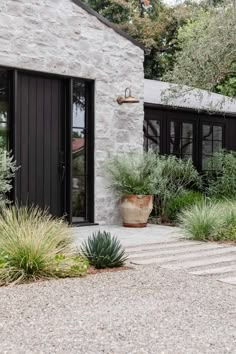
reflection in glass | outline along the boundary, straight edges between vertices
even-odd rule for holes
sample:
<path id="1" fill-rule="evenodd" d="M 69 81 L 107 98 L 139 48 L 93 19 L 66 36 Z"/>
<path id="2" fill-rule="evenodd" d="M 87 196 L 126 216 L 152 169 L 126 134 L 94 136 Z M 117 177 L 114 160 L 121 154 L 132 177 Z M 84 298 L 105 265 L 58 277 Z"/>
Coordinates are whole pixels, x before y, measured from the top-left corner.
<path id="1" fill-rule="evenodd" d="M 156 152 L 159 153 L 160 151 L 160 138 L 158 137 L 148 137 L 148 147 L 149 151 L 151 149 Z"/>
<path id="2" fill-rule="evenodd" d="M 203 139 L 206 140 L 212 140 L 213 134 L 213 127 L 209 125 L 203 125 Z"/>
<path id="3" fill-rule="evenodd" d="M 85 83 L 79 80 L 74 80 L 73 89 L 73 116 L 72 139 L 72 222 L 82 222 L 86 220 L 86 152 L 86 110 Z"/>
<path id="4" fill-rule="evenodd" d="M 213 153 L 217 152 L 222 149 L 222 141 L 213 141 Z"/>
<path id="5" fill-rule="evenodd" d="M 193 150 L 193 124 L 191 123 L 185 123 L 178 121 L 171 121 L 170 124 L 170 153 L 178 157 L 183 158 L 192 158 Z"/>
<path id="6" fill-rule="evenodd" d="M 210 158 L 212 157 L 213 153 L 218 152 L 223 146 L 223 128 L 222 126 L 212 125 L 205 125 L 207 124 L 203 125 L 202 134 L 203 134 L 202 139 L 202 169 L 205 170 L 214 169 L 215 167 L 213 166 Z"/>
<path id="7" fill-rule="evenodd" d="M 182 126 L 182 138 L 188 139 L 192 139 L 193 135 L 193 127 L 191 123 L 183 123 Z"/>
<path id="8" fill-rule="evenodd" d="M 212 142 L 207 140 L 205 141 L 203 141 L 203 151 L 202 149 L 203 155 L 210 155 L 212 152 Z"/>
<path id="9" fill-rule="evenodd" d="M 8 149 L 8 125 L 9 105 L 9 75 L 7 71 L 5 70 L 0 70 L 0 148 L 7 149 Z"/>
<path id="10" fill-rule="evenodd" d="M 218 140 L 222 141 L 222 130 L 223 130 L 221 126 L 214 126 L 213 131 L 213 138 L 214 140 Z"/>
<path id="11" fill-rule="evenodd" d="M 187 154 L 192 155 L 192 140 L 184 139 L 182 139 L 181 144 L 182 142 L 181 146 L 182 144 L 181 149 L 181 154 L 184 155 L 182 154 Z"/>
<path id="12" fill-rule="evenodd" d="M 159 153 L 160 151 L 160 122 L 157 120 L 151 119 L 153 120 L 145 120 L 144 123 L 143 127 L 144 135 L 144 150 L 147 151 L 151 149 L 156 152 Z"/>
<path id="13" fill-rule="evenodd" d="M 149 120 L 148 123 L 148 135 L 153 136 L 160 136 L 160 125 L 158 121 L 156 120 Z"/>

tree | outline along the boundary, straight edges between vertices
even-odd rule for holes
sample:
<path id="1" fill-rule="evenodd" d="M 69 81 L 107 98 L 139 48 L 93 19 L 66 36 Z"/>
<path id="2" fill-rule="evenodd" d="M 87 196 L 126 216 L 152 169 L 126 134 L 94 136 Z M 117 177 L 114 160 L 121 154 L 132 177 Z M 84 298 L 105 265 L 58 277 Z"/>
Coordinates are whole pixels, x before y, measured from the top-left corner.
<path id="1" fill-rule="evenodd" d="M 233 5 L 219 6 L 200 10 L 196 17 L 188 21 L 188 23 L 179 29 L 177 39 L 180 50 L 175 53 L 175 63 L 173 69 L 164 76 L 164 80 L 200 88 L 206 89 L 210 91 L 222 93 L 231 96 L 236 96 L 236 22 L 235 9 Z"/>

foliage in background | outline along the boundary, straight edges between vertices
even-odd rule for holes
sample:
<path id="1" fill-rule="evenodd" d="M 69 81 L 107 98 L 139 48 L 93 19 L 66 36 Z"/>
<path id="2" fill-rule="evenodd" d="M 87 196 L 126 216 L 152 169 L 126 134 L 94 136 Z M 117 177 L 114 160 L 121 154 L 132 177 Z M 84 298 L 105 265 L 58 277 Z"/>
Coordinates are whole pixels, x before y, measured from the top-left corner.
<path id="1" fill-rule="evenodd" d="M 8 202 L 7 197 L 7 193 L 11 192 L 12 186 L 12 180 L 14 176 L 17 169 L 15 161 L 13 159 L 12 155 L 4 149 L 0 149 L 0 209 L 2 209 Z"/>
<path id="2" fill-rule="evenodd" d="M 207 200 L 201 203 L 193 205 L 191 208 L 185 209 L 179 217 L 179 224 L 185 232 L 187 237 L 196 240 L 209 241 L 236 241 L 236 201 L 227 201 L 215 202 Z"/>
<path id="3" fill-rule="evenodd" d="M 236 92 L 235 71 L 235 56 L 236 26 L 234 1 L 228 0 L 219 0 L 185 1 L 170 5 L 161 0 L 83 0 L 90 6 L 102 15 L 128 33 L 150 50 L 150 54 L 145 56 L 145 79 L 156 79 L 203 88 L 230 96 L 235 96 Z"/>
<path id="4" fill-rule="evenodd" d="M 156 187 L 157 192 L 155 199 L 155 210 L 156 216 L 160 216 L 164 220 L 166 216 L 166 210 L 167 204 L 170 200 L 174 199 L 185 191 L 191 189 L 200 189 L 202 184 L 201 178 L 198 172 L 194 166 L 191 160 L 183 160 L 178 158 L 174 156 L 161 156 L 157 155 L 156 160 L 158 167 L 155 172 L 155 178 L 158 183 Z"/>
<path id="5" fill-rule="evenodd" d="M 15 206 L 3 209 L 0 218 L 0 285 L 7 285 L 11 283 L 20 283 L 31 280 L 32 281 L 43 278 L 72 277 L 83 275 L 87 272 L 88 263 L 76 254 L 72 246 L 72 240 L 70 230 L 68 226 L 63 220 L 52 218 L 48 213 L 37 208 L 29 208 L 25 207 L 19 208 Z"/>
<path id="6" fill-rule="evenodd" d="M 112 158 L 106 165 L 106 169 L 110 176 L 111 180 L 111 185 L 114 190 L 119 196 L 131 194 L 142 195 L 149 195 L 156 194 L 159 183 L 158 178 L 160 178 L 160 172 L 156 171 L 161 167 L 157 163 L 157 157 L 155 153 L 151 151 L 147 152 L 117 155 Z"/>
<path id="7" fill-rule="evenodd" d="M 166 5 L 162 0 L 104 0 L 84 0 L 89 6 L 128 33 L 150 50 L 150 54 L 145 57 L 145 77 L 151 79 L 160 79 L 166 71 L 172 69 L 174 54 L 179 47 L 177 41 L 177 37 L 178 29 L 190 19 L 193 14 L 201 5 L 190 1 L 174 6 Z"/>
<path id="8" fill-rule="evenodd" d="M 165 216 L 166 220 L 173 222 L 176 222 L 179 214 L 185 209 L 188 208 L 193 205 L 202 202 L 204 199 L 204 195 L 201 193 L 196 191 L 192 191 L 188 190 L 190 191 L 185 191 L 174 198 L 171 198 L 167 203 L 165 210 Z"/>
<path id="9" fill-rule="evenodd" d="M 127 259 L 125 255 L 125 250 L 122 246 L 119 240 L 108 232 L 104 231 L 104 232 L 99 231 L 98 233 L 94 233 L 93 235 L 89 237 L 87 241 L 82 244 L 81 251 L 82 255 L 86 258 L 91 265 L 98 269 L 118 267 L 122 267 Z"/>
<path id="10" fill-rule="evenodd" d="M 205 189 L 206 193 L 209 197 L 213 197 L 218 199 L 221 198 L 231 198 L 236 199 L 236 153 L 234 152 L 221 151 L 214 154 L 213 157 L 208 160 L 208 169 L 205 173 L 206 187 Z"/>
<path id="11" fill-rule="evenodd" d="M 232 96 L 236 96 L 236 83 L 235 79 L 236 75 L 236 9 L 231 1 L 224 6 L 210 7 L 206 9 L 201 9 L 197 15 L 189 20 L 188 23 L 179 29 L 177 39 L 179 49 L 175 54 L 174 63 L 174 68 L 164 75 L 164 80 L 191 86 L 225 94 Z"/>

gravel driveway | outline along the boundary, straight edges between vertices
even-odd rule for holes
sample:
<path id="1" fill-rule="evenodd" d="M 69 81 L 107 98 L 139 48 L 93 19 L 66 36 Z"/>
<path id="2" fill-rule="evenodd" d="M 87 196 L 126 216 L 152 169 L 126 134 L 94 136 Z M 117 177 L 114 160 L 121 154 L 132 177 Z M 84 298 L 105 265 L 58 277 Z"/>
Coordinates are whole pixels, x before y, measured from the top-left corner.
<path id="1" fill-rule="evenodd" d="M 149 353 L 156 354 L 168 353 L 183 354 L 228 353 L 232 354 L 236 353 L 236 288 L 230 285 L 217 282 L 213 279 L 203 279 L 178 271 L 173 272 L 165 269 L 160 269 L 156 266 L 140 266 L 136 269 L 110 273 L 92 275 L 82 279 L 71 279 L 45 282 L 0 289 L 0 353 L 57 353 L 98 354 L 102 353 L 113 354 Z"/>

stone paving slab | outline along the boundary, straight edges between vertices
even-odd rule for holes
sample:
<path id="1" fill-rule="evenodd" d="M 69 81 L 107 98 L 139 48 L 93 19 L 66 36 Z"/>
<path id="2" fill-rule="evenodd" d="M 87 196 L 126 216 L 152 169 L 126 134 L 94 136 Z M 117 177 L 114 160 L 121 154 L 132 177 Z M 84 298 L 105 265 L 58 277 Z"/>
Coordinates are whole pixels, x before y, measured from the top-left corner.
<path id="1" fill-rule="evenodd" d="M 155 264 L 162 268 L 175 271 L 181 270 L 190 274 L 207 277 L 215 275 L 219 281 L 228 283 L 232 285 L 236 285 L 236 246 L 227 244 L 210 243 L 186 240 L 179 228 L 155 225 L 147 225 L 149 227 L 140 229 L 125 228 L 121 226 L 100 226 L 73 228 L 73 234 L 75 238 L 75 243 L 78 247 L 90 235 L 98 230 L 111 232 L 112 235 L 116 235 L 121 242 L 126 248 L 127 253 L 129 257 L 129 263 L 138 266 Z"/>

